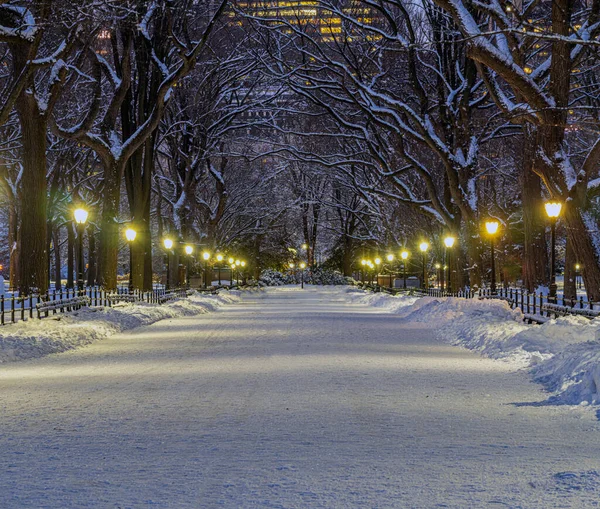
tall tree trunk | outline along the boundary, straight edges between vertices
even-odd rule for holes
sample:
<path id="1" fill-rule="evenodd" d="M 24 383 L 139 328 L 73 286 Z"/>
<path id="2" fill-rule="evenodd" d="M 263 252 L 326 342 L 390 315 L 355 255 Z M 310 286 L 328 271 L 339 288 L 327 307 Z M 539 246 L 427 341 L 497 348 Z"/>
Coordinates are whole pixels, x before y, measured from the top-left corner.
<path id="1" fill-rule="evenodd" d="M 99 256 L 99 283 L 107 290 L 115 290 L 117 286 L 118 252 L 119 248 L 119 225 L 118 220 L 120 209 L 120 193 L 122 169 L 118 162 L 114 161 L 105 164 L 104 171 L 104 180 L 103 199 L 101 221 Z"/>
<path id="2" fill-rule="evenodd" d="M 563 292 L 565 299 L 577 299 L 577 291 L 576 284 L 577 272 L 574 266 L 578 263 L 574 253 L 572 236 L 567 235 L 565 255 L 564 282 L 564 288 Z"/>
<path id="3" fill-rule="evenodd" d="M 538 175 L 533 170 L 536 149 L 535 134 L 532 127 L 524 126 L 523 155 L 521 179 L 524 237 L 524 244 L 522 264 L 522 273 L 523 285 L 532 293 L 536 287 L 547 283 L 549 275 L 547 269 L 549 264 L 548 257 L 548 250 L 545 232 L 545 220 L 543 216 L 542 183 Z"/>
<path id="4" fill-rule="evenodd" d="M 27 295 L 35 290 L 43 294 L 48 291 L 47 212 L 47 192 L 46 169 L 47 127 L 45 118 L 38 108 L 37 99 L 26 89 L 17 100 L 16 107 L 21 126 L 22 155 L 23 173 L 19 196 L 21 205 L 20 213 L 19 252 L 26 254 L 26 260 L 22 259 L 19 265 L 19 290 L 22 295 Z"/>
<path id="5" fill-rule="evenodd" d="M 19 253 L 18 244 L 19 246 L 18 237 L 18 213 L 16 201 L 12 200 L 9 206 L 9 217 L 8 240 L 10 252 L 10 261 L 9 284 L 10 289 L 13 290 L 18 287 L 18 269 Z"/>

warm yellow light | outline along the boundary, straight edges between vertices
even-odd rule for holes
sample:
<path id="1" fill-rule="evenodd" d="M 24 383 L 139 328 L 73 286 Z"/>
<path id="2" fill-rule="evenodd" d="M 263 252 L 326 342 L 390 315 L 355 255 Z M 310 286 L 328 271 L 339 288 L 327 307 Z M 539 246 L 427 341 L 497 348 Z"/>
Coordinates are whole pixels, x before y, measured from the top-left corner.
<path id="1" fill-rule="evenodd" d="M 401 253 L 401 257 L 404 261 L 405 260 L 408 258 L 409 254 L 407 251 L 402 251 Z"/>
<path id="2" fill-rule="evenodd" d="M 306 245 L 305 243 L 301 245 L 301 248 L 304 250 L 306 250 L 308 246 L 307 247 L 307 243 Z"/>
<path id="3" fill-rule="evenodd" d="M 289 266 L 292 270 L 295 266 L 295 264 L 293 263 L 289 263 Z"/>
<path id="4" fill-rule="evenodd" d="M 203 252 L 202 256 L 204 260 L 209 260 L 210 258 L 210 253 L 205 251 L 206 252 Z"/>
<path id="5" fill-rule="evenodd" d="M 578 264 L 576 264 L 575 267 L 576 270 L 579 270 L 580 269 L 580 265 Z"/>
<path id="6" fill-rule="evenodd" d="M 422 242 L 419 246 L 421 251 L 424 252 L 426 252 L 428 250 L 429 246 L 430 245 L 426 242 Z"/>
<path id="7" fill-rule="evenodd" d="M 301 269 L 305 269 L 306 267 L 306 263 L 302 262 L 301 264 L 300 262 L 300 267 Z"/>
<path id="8" fill-rule="evenodd" d="M 450 236 L 449 236 L 444 239 L 444 243 L 447 248 L 452 248 L 456 240 L 454 237 Z"/>
<path id="9" fill-rule="evenodd" d="M 533 70 L 531 67 L 527 66 L 526 65 L 523 69 L 525 73 L 529 75 L 530 74 L 534 71 Z"/>
<path id="10" fill-rule="evenodd" d="M 361 261 L 361 265 L 367 265 L 367 260 L 363 259 Z"/>
<path id="11" fill-rule="evenodd" d="M 382 264 L 381 263 L 381 258 L 377 257 L 374 261 L 376 265 Z"/>
<path id="12" fill-rule="evenodd" d="M 392 262 L 394 259 L 394 255 L 392 254 L 388 254 L 387 257 L 388 262 Z"/>
<path id="13" fill-rule="evenodd" d="M 127 240 L 127 241 L 131 242 L 135 240 L 137 234 L 136 231 L 130 228 L 127 228 L 125 232 L 125 236 Z"/>
<path id="14" fill-rule="evenodd" d="M 171 239 L 165 238 L 163 242 L 164 243 L 164 247 L 169 250 L 173 247 L 173 242 Z"/>
<path id="15" fill-rule="evenodd" d="M 545 204 L 545 209 L 548 216 L 549 217 L 555 219 L 556 217 L 557 219 L 560 214 L 562 208 L 562 204 L 559 202 L 548 202 L 546 203 Z"/>
<path id="16" fill-rule="evenodd" d="M 491 235 L 495 235 L 497 232 L 499 227 L 499 223 L 496 221 L 489 221 L 485 223 L 485 225 L 487 233 Z"/>
<path id="17" fill-rule="evenodd" d="M 85 224 L 87 220 L 88 216 L 88 212 L 84 209 L 80 208 L 78 208 L 74 210 L 74 218 L 76 223 L 79 224 Z"/>
<path id="18" fill-rule="evenodd" d="M 245 261 L 241 261 L 241 266 L 244 267 L 245 267 L 246 263 Z"/>
<path id="19" fill-rule="evenodd" d="M 186 247 L 185 245 L 185 251 L 187 255 L 191 255 L 193 252 L 193 247 L 191 245 L 187 245 Z"/>
<path id="20" fill-rule="evenodd" d="M 240 266 L 241 264 L 242 263 L 238 260 L 236 260 L 235 263 L 236 266 Z"/>
<path id="21" fill-rule="evenodd" d="M 441 267 L 441 266 L 438 262 L 435 266 L 435 268 L 439 270 Z"/>
<path id="22" fill-rule="evenodd" d="M 231 264 L 231 269 L 235 269 L 235 264 Z"/>
<path id="23" fill-rule="evenodd" d="M 230 265 L 234 264 L 235 261 L 234 258 L 230 257 L 228 260 L 228 262 Z"/>
<path id="24" fill-rule="evenodd" d="M 218 262 L 222 262 L 224 258 L 222 254 L 218 254 L 216 257 L 216 258 Z"/>

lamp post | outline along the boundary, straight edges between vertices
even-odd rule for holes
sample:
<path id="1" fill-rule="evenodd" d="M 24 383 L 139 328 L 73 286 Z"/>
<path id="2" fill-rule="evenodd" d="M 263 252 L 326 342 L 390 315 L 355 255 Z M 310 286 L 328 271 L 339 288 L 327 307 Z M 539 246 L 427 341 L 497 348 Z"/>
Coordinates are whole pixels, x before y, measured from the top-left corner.
<path id="1" fill-rule="evenodd" d="M 204 281 L 203 288 L 207 289 L 208 269 L 208 261 L 210 260 L 210 256 L 211 256 L 209 252 L 205 251 L 202 255 L 204 262 Z"/>
<path id="2" fill-rule="evenodd" d="M 193 250 L 193 246 L 189 245 L 185 245 L 185 252 L 187 256 L 186 263 L 186 285 L 188 289 L 190 286 L 190 269 L 191 261 Z"/>
<path id="3" fill-rule="evenodd" d="M 365 281 L 365 273 L 366 269 L 367 261 L 366 259 L 362 259 L 361 262 L 362 269 L 361 270 L 361 278 L 363 284 Z"/>
<path id="4" fill-rule="evenodd" d="M 452 274 L 451 265 L 451 249 L 454 245 L 456 240 L 454 236 L 448 236 L 444 239 L 445 249 L 445 259 L 446 257 L 445 263 L 447 267 L 447 278 L 446 289 L 449 294 L 451 291 L 451 272 Z"/>
<path id="5" fill-rule="evenodd" d="M 576 264 L 575 266 L 576 274 L 576 278 L 577 286 L 580 290 L 581 288 L 581 277 L 580 272 L 581 268 L 580 264 Z"/>
<path id="6" fill-rule="evenodd" d="M 128 242 L 129 246 L 129 270 L 130 268 L 129 279 L 128 290 L 130 294 L 133 293 L 133 269 L 132 244 L 136 237 L 137 232 L 131 228 L 127 228 L 125 232 L 125 236 Z"/>
<path id="7" fill-rule="evenodd" d="M 393 287 L 393 267 L 394 255 L 392 254 L 388 254 L 386 258 L 390 265 L 390 284 L 389 286 L 391 290 Z"/>
<path id="8" fill-rule="evenodd" d="M 491 283 L 490 287 L 492 295 L 496 295 L 496 276 L 495 259 L 494 240 L 494 236 L 498 233 L 499 223 L 496 221 L 488 221 L 485 225 L 487 232 L 490 237 L 491 261 Z"/>
<path id="9" fill-rule="evenodd" d="M 77 285 L 79 292 L 83 292 L 83 282 L 84 280 L 83 275 L 84 271 L 83 248 L 83 239 L 86 221 L 87 223 L 88 213 L 85 209 L 77 208 L 74 212 L 74 220 L 75 220 L 78 237 L 78 260 L 77 281 Z"/>
<path id="10" fill-rule="evenodd" d="M 231 270 L 230 275 L 230 286 L 233 286 L 233 271 L 235 267 L 234 262 L 235 264 L 235 262 L 234 258 L 230 257 L 228 259 L 228 264 Z"/>
<path id="11" fill-rule="evenodd" d="M 555 303 L 557 300 L 557 288 L 555 276 L 556 266 L 555 232 L 556 224 L 562 208 L 562 204 L 559 202 L 548 202 L 544 204 L 546 212 L 550 220 L 551 228 L 551 279 L 549 289 L 549 301 Z"/>
<path id="12" fill-rule="evenodd" d="M 170 238 L 166 238 L 162 241 L 166 251 L 167 262 L 166 265 L 166 271 L 165 290 L 168 290 L 170 287 L 170 257 L 171 251 L 173 247 L 173 242 Z"/>
<path id="13" fill-rule="evenodd" d="M 423 281 L 423 289 L 427 289 L 428 285 L 427 278 L 427 271 L 426 267 L 427 259 L 427 251 L 430 245 L 426 242 L 422 242 L 419 247 L 422 253 L 422 269 L 423 275 L 422 273 Z"/>
<path id="14" fill-rule="evenodd" d="M 221 286 L 221 263 L 222 263 L 224 258 L 222 254 L 217 254 L 216 258 L 218 263 L 218 285 Z"/>
<path id="15" fill-rule="evenodd" d="M 246 285 L 246 272 L 245 270 L 246 262 L 242 260 L 241 263 L 242 270 L 241 268 L 242 276 L 242 284 L 245 285 Z"/>
<path id="16" fill-rule="evenodd" d="M 377 287 L 379 287 L 379 275 L 380 271 L 379 266 L 380 266 L 382 261 L 381 258 L 377 257 L 374 259 L 375 267 L 376 267 L 375 276 L 376 280 L 375 281 Z"/>
<path id="17" fill-rule="evenodd" d="M 302 262 L 300 263 L 301 273 L 301 287 L 303 290 L 304 286 L 304 270 L 306 267 L 306 263 Z"/>
<path id="18" fill-rule="evenodd" d="M 436 283 L 438 287 L 439 288 L 443 290 L 443 289 L 440 283 L 440 272 L 442 267 L 441 264 L 437 263 L 435 265 L 436 271 L 436 275 L 437 283 Z"/>
<path id="19" fill-rule="evenodd" d="M 409 254 L 408 251 L 404 250 L 401 253 L 401 257 L 403 261 L 403 286 L 405 290 L 407 288 L 406 271 L 406 265 Z"/>

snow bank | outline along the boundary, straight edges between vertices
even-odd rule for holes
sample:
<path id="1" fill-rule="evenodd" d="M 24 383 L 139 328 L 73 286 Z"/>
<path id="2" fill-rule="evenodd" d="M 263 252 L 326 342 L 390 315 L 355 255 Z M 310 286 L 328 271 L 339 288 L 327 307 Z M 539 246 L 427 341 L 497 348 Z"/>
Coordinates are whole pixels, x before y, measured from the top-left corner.
<path id="1" fill-rule="evenodd" d="M 513 363 L 518 368 L 528 367 L 534 379 L 552 393 L 548 402 L 567 405 L 592 404 L 600 405 L 600 339 L 600 318 L 592 320 L 576 316 L 568 316 L 549 321 L 541 325 L 526 325 L 520 310 L 511 310 L 507 302 L 500 300 L 491 300 L 397 296 L 382 294 L 372 294 L 351 288 L 348 292 L 348 301 L 359 302 L 385 309 L 411 322 L 431 324 L 445 341 L 477 351 L 489 357 Z"/>
<path id="2" fill-rule="evenodd" d="M 126 330 L 156 322 L 163 319 L 187 316 L 214 311 L 223 304 L 238 301 L 241 291 L 230 291 L 214 295 L 193 294 L 186 299 L 178 299 L 164 305 L 141 303 L 120 305 L 110 308 L 84 308 L 76 312 L 38 320 L 35 319 L 0 328 L 0 363 L 34 358 L 75 348 Z"/>

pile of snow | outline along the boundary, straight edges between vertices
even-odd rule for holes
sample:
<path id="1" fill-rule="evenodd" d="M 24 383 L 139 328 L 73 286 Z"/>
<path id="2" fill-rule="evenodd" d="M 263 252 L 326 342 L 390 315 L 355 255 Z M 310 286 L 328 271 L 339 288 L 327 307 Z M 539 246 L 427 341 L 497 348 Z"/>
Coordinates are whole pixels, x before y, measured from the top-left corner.
<path id="1" fill-rule="evenodd" d="M 590 320 L 580 316 L 566 316 L 538 325 L 525 325 L 520 309 L 512 310 L 504 300 L 491 300 L 398 296 L 348 289 L 348 300 L 380 307 L 400 316 L 407 321 L 433 325 L 442 340 L 477 351 L 486 356 L 510 362 L 520 368 L 529 368 L 533 378 L 551 392 L 550 402 L 569 405 L 590 404 L 600 405 L 600 339 L 600 318 Z"/>
<path id="2" fill-rule="evenodd" d="M 0 328 L 0 363 L 34 358 L 75 348 L 126 330 L 141 326 L 148 325 L 163 319 L 187 316 L 214 311 L 223 304 L 239 301 L 240 291 L 229 291 L 214 295 L 203 295 L 197 292 L 184 299 L 177 299 L 165 305 L 143 303 L 121 304 L 111 308 L 83 308 L 76 312 L 38 320 L 34 319 Z"/>

